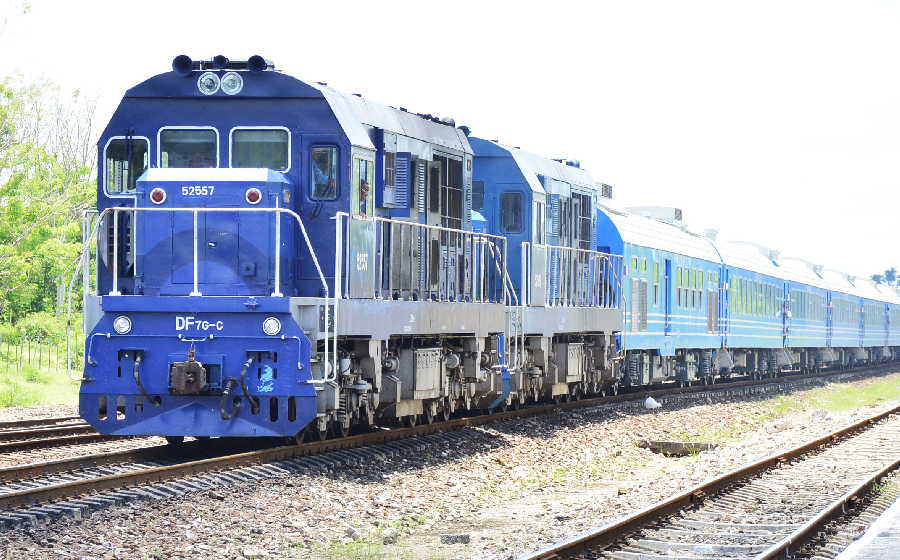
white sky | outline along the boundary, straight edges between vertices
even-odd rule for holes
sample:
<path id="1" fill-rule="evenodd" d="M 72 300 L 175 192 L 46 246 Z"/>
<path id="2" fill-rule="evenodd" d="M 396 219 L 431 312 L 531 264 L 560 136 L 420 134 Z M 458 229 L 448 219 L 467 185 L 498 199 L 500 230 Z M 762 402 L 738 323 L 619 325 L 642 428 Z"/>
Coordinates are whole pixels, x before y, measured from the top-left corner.
<path id="1" fill-rule="evenodd" d="M 124 90 L 152 75 L 169 70 L 173 55 L 184 53 L 197 60 L 221 53 L 237 60 L 259 53 L 289 73 L 395 106 L 454 118 L 476 134 L 548 156 L 578 159 L 597 179 L 613 184 L 618 204 L 680 206 L 691 229 L 718 228 L 721 238 L 749 240 L 838 269 L 866 276 L 900 263 L 897 232 L 900 207 L 900 2 L 728 1 L 511 2 L 507 7 L 488 2 L 222 2 L 161 1 L 73 2 L 32 1 L 29 15 L 14 15 L 16 0 L 0 0 L 8 20 L 0 36 L 0 76 L 18 71 L 31 81 L 41 78 L 100 97 L 98 121 L 105 124 Z"/>

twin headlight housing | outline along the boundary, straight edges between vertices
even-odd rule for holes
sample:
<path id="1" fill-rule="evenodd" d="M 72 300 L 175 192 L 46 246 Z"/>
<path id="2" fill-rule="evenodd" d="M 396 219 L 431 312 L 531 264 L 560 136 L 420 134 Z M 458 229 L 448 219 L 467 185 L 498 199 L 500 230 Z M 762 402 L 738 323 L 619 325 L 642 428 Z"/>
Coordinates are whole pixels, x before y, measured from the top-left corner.
<path id="1" fill-rule="evenodd" d="M 225 93 L 229 95 L 234 95 L 240 92 L 243 87 L 243 78 L 236 72 L 227 72 L 220 79 L 219 75 L 213 72 L 204 72 L 198 79 L 197 86 L 199 91 L 205 95 L 212 95 L 221 89 Z"/>

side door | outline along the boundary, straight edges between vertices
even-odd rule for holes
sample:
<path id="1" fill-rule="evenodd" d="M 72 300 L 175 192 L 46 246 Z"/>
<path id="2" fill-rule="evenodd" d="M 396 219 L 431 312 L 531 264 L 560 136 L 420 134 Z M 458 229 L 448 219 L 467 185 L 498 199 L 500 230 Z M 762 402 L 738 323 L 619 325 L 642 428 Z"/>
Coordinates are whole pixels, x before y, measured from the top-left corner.
<path id="1" fill-rule="evenodd" d="M 791 307 L 791 290 L 789 282 L 785 282 L 783 286 L 782 319 L 782 327 L 783 347 L 788 347 L 790 343 L 790 333 L 792 312 Z"/>
<path id="2" fill-rule="evenodd" d="M 670 336 L 672 324 L 671 322 L 672 308 L 672 262 L 669 258 L 665 259 L 664 292 L 664 312 L 665 316 L 664 327 L 664 332 L 665 336 Z"/>
<path id="3" fill-rule="evenodd" d="M 353 218 L 364 218 L 373 215 L 374 195 L 374 153 L 354 148 L 351 164 L 351 180 L 349 234 L 349 257 L 347 265 L 349 281 L 349 297 L 354 298 L 374 298 L 376 285 L 376 252 L 375 221 Z"/>

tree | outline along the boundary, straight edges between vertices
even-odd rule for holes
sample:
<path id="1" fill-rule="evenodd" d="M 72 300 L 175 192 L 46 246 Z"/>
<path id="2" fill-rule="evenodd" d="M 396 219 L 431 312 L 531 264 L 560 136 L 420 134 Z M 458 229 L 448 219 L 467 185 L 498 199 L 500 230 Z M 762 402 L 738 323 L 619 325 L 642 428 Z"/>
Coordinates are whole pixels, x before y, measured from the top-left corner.
<path id="1" fill-rule="evenodd" d="M 876 284 L 880 284 L 882 283 L 884 279 L 883 275 L 879 274 L 873 274 L 871 277 L 872 281 L 876 283 Z"/>
<path id="2" fill-rule="evenodd" d="M 887 284 L 892 285 L 896 284 L 897 278 L 897 271 L 895 267 L 892 267 L 884 272 L 884 279 Z"/>
<path id="3" fill-rule="evenodd" d="M 34 312 L 57 311 L 57 292 L 66 280 L 80 251 L 81 212 L 94 204 L 95 198 L 92 178 L 95 158 L 91 139 L 94 134 L 92 101 L 82 99 L 77 92 L 71 96 L 61 96 L 59 90 L 47 84 L 28 85 L 7 78 L 0 83 L 0 320 L 14 322 Z"/>

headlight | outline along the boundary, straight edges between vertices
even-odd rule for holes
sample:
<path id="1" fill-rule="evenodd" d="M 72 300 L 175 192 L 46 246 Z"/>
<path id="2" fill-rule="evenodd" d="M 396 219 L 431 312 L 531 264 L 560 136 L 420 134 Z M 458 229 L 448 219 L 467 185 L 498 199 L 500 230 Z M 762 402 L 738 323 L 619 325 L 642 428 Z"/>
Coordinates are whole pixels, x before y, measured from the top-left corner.
<path id="1" fill-rule="evenodd" d="M 113 322 L 113 328 L 118 334 L 122 335 L 127 334 L 131 331 L 132 327 L 132 320 L 127 316 L 122 315 L 115 318 Z"/>
<path id="2" fill-rule="evenodd" d="M 216 93 L 220 86 L 220 82 L 219 78 L 215 73 L 209 72 L 205 72 L 198 79 L 197 85 L 200 92 L 206 95 L 210 95 Z"/>
<path id="3" fill-rule="evenodd" d="M 281 330 L 281 323 L 279 319 L 274 317 L 268 317 L 263 321 L 262 328 L 264 333 L 270 336 L 277 335 Z"/>
<path id="4" fill-rule="evenodd" d="M 228 72 L 221 78 L 221 88 L 223 92 L 229 95 L 234 95 L 240 92 L 243 86 L 243 79 L 237 72 Z"/>

